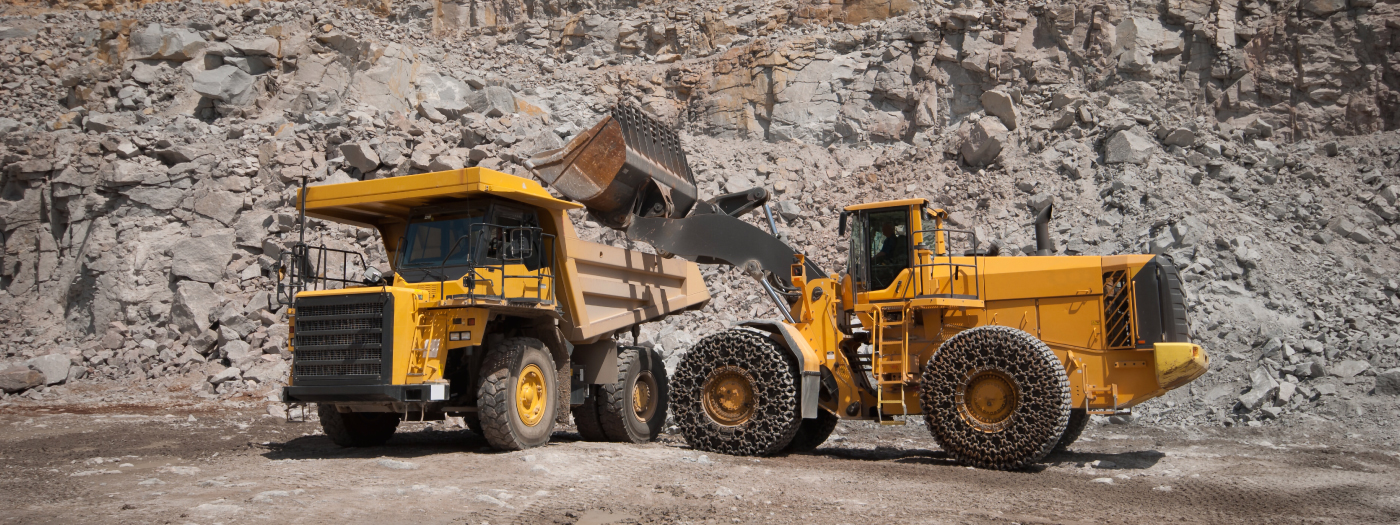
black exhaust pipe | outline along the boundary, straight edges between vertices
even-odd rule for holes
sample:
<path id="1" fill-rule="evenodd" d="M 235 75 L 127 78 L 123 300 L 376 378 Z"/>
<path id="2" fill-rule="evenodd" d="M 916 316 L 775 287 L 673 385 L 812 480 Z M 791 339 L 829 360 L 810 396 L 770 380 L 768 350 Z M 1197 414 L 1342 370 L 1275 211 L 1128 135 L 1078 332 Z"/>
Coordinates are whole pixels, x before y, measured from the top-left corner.
<path id="1" fill-rule="evenodd" d="M 1052 213 L 1053 204 L 1047 204 L 1036 216 L 1034 223 L 1037 248 L 1036 256 L 1051 256 L 1054 250 L 1053 242 L 1050 238 L 1048 223 L 1051 217 Z"/>

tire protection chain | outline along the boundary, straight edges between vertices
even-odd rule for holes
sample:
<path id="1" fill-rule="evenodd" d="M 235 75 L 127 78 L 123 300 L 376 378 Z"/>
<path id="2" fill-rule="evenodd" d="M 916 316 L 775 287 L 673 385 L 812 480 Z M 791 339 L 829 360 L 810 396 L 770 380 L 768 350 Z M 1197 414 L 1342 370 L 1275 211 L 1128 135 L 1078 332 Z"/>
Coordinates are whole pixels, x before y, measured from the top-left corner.
<path id="1" fill-rule="evenodd" d="M 1045 457 L 1058 443 L 1068 423 L 1071 401 L 1068 379 L 1061 362 L 1043 342 L 1020 330 L 999 326 L 984 326 L 958 333 L 946 341 L 924 367 L 920 399 L 928 428 L 939 445 L 960 463 L 981 468 L 1009 470 L 1022 468 Z M 1000 431 L 986 432 L 967 422 L 957 406 L 957 391 L 964 387 L 968 374 L 987 369 L 997 370 L 1012 378 L 1020 392 L 1020 401 Z"/>

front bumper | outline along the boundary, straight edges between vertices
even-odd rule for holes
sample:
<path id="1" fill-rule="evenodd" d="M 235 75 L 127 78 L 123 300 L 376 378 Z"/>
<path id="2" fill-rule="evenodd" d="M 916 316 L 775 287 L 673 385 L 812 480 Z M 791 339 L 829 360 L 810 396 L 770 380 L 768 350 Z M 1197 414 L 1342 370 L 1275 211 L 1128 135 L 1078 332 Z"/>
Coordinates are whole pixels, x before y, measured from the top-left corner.
<path id="1" fill-rule="evenodd" d="M 325 386 L 288 386 L 283 388 L 281 397 L 283 403 L 306 402 L 326 403 L 331 402 L 416 402 L 445 401 L 450 397 L 449 384 L 419 384 L 417 385 L 347 385 Z"/>
<path id="2" fill-rule="evenodd" d="M 1192 343 L 1155 343 L 1154 348 L 1154 357 L 1157 382 L 1160 388 L 1167 391 L 1180 387 L 1201 376 L 1209 369 L 1209 357 L 1200 346 Z"/>

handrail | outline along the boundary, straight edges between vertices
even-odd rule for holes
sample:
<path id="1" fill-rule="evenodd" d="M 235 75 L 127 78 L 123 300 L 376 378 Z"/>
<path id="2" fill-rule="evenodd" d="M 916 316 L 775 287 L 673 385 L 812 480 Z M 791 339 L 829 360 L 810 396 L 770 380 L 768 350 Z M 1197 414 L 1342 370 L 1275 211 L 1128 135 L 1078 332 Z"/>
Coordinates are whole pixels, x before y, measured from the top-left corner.
<path id="1" fill-rule="evenodd" d="M 980 299 L 981 284 L 977 261 L 979 257 L 976 250 L 979 244 L 975 231 L 945 228 L 931 228 L 914 232 L 924 235 L 924 240 L 932 233 L 935 239 L 941 240 L 946 251 L 941 255 L 934 250 L 929 250 L 931 262 L 924 264 L 915 264 L 910 266 L 914 285 L 904 288 L 901 299 L 910 299 L 909 292 L 914 291 L 913 299 L 936 298 L 963 299 Z M 957 281 L 960 273 L 970 274 L 973 279 L 973 294 L 961 294 L 953 293 L 953 287 L 949 285 L 949 294 L 925 293 L 925 275 L 932 279 L 932 269 L 947 266 L 952 281 Z M 953 262 L 952 234 L 966 235 L 971 238 L 972 252 L 972 264 Z M 946 262 L 938 262 L 940 257 L 946 258 Z M 964 272 L 963 268 L 970 268 L 971 272 Z"/>
<path id="2" fill-rule="evenodd" d="M 297 294 L 306 291 L 312 291 L 343 288 L 347 285 L 356 284 L 363 284 L 363 281 L 350 278 L 352 260 L 358 260 L 358 268 L 369 268 L 363 253 L 331 248 L 321 245 L 313 246 L 298 242 L 280 254 L 277 262 L 274 267 L 278 274 L 276 293 L 276 301 L 282 305 L 291 305 Z M 339 276 L 330 274 L 332 257 L 339 254 L 341 260 Z M 331 287 L 338 283 L 340 287 Z"/>

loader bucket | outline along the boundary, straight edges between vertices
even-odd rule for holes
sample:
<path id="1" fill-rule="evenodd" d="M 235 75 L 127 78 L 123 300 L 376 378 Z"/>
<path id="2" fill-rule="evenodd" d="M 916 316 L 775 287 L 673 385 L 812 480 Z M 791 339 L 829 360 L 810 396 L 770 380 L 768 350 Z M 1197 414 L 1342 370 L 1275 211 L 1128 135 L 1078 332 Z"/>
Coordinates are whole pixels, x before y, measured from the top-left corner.
<path id="1" fill-rule="evenodd" d="M 688 214 L 697 200 L 698 191 L 677 134 L 668 127 L 632 106 L 621 104 L 613 108 L 611 115 L 577 136 L 562 148 L 537 154 L 526 162 L 540 180 L 570 198 L 583 204 L 605 225 L 621 230 L 629 225 L 633 216 L 680 218 Z"/>

